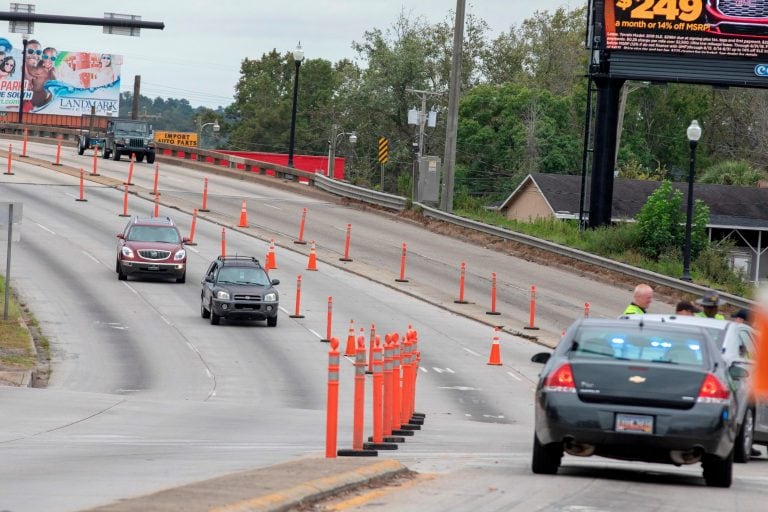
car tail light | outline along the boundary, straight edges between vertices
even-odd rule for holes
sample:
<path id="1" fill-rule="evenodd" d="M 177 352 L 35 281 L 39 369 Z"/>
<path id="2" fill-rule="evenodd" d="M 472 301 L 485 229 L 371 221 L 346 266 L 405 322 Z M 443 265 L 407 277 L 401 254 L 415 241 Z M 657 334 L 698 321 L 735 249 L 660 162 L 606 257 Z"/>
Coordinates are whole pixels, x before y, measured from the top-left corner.
<path id="1" fill-rule="evenodd" d="M 572 369 L 570 363 L 564 363 L 548 376 L 544 385 L 544 390 L 550 392 L 576 392 Z"/>
<path id="2" fill-rule="evenodd" d="M 728 389 L 715 375 L 708 373 L 703 382 L 696 402 L 713 403 L 727 403 L 729 398 L 730 393 Z"/>

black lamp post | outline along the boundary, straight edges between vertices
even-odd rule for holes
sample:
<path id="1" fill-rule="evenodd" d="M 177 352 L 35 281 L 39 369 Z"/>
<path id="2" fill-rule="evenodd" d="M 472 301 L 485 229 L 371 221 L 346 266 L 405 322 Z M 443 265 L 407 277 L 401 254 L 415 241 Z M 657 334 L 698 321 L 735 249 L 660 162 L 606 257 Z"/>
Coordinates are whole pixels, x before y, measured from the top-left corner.
<path id="1" fill-rule="evenodd" d="M 304 53 L 299 42 L 299 44 L 293 54 L 295 66 L 295 74 L 293 94 L 292 115 L 291 120 L 288 158 L 287 167 L 294 167 L 293 159 L 294 153 L 295 131 L 297 104 L 300 65 L 304 57 Z"/>
<path id="2" fill-rule="evenodd" d="M 29 41 L 28 36 L 24 33 L 22 42 L 23 44 L 22 48 L 21 71 L 19 98 L 18 123 L 21 124 L 23 123 L 23 115 L 25 87 L 26 73 L 27 45 Z"/>
<path id="3" fill-rule="evenodd" d="M 685 231 L 685 235 L 683 255 L 683 273 L 681 280 L 690 282 L 692 280 L 690 274 L 691 246 L 691 238 L 693 207 L 693 190 L 695 170 L 695 155 L 697 144 L 702 134 L 702 130 L 697 120 L 693 120 L 687 129 L 687 137 L 689 141 L 690 149 L 690 161 L 688 181 L 687 211 Z"/>

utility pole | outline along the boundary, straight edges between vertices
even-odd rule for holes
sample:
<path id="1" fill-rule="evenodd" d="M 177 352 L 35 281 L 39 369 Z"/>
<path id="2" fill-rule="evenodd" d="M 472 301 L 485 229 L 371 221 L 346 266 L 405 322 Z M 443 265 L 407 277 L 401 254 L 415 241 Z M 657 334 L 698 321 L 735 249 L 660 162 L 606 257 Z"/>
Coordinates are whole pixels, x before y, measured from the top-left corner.
<path id="1" fill-rule="evenodd" d="M 424 136 L 425 126 L 429 119 L 429 127 L 435 127 L 436 118 L 432 118 L 432 115 L 428 116 L 426 109 L 426 103 L 428 95 L 439 96 L 443 93 L 433 91 L 419 90 L 407 88 L 406 91 L 418 95 L 421 100 L 421 110 L 417 112 L 413 110 L 409 111 L 408 123 L 412 125 L 419 125 L 418 157 L 423 156 L 424 150 Z M 417 119 L 412 119 L 412 113 L 417 114 Z"/>
<path id="2" fill-rule="evenodd" d="M 453 207 L 454 182 L 456 149 L 458 122 L 458 109 L 461 79 L 460 67 L 463 44 L 463 37 L 465 10 L 465 0 L 457 0 L 454 30 L 454 36 L 452 62 L 450 77 L 449 100 L 446 127 L 446 139 L 444 151 L 443 170 L 444 179 L 441 200 L 441 209 L 446 212 L 451 212 Z"/>
<path id="3" fill-rule="evenodd" d="M 138 119 L 140 95 L 140 88 L 141 76 L 136 74 L 134 78 L 133 97 L 132 106 L 131 119 L 135 120 Z"/>

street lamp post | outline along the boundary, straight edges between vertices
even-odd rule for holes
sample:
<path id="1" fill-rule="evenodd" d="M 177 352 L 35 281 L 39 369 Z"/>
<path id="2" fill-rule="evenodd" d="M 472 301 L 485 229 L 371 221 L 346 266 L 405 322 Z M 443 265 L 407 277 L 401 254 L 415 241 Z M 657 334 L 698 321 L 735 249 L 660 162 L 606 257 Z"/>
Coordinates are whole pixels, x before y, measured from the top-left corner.
<path id="1" fill-rule="evenodd" d="M 331 137 L 329 141 L 329 157 L 327 171 L 327 176 L 333 179 L 335 175 L 334 173 L 336 149 L 340 139 L 345 136 L 348 136 L 349 143 L 354 145 L 358 139 L 355 131 L 349 132 L 345 132 L 342 130 L 339 134 L 339 125 L 334 123 L 332 127 Z"/>
<path id="2" fill-rule="evenodd" d="M 687 214 L 686 218 L 685 235 L 683 255 L 683 273 L 681 280 L 690 282 L 692 280 L 690 274 L 691 246 L 692 217 L 693 215 L 693 192 L 695 169 L 695 155 L 697 144 L 702 134 L 702 130 L 697 120 L 693 120 L 687 129 L 687 136 L 690 147 L 690 161 L 688 181 Z"/>
<path id="3" fill-rule="evenodd" d="M 297 104 L 300 65 L 304 57 L 304 53 L 299 42 L 299 43 L 295 51 L 294 49 L 293 55 L 295 66 L 295 72 L 293 94 L 292 112 L 290 130 L 290 134 L 288 158 L 287 167 L 294 167 L 293 159 L 294 155 L 295 131 Z"/>
<path id="4" fill-rule="evenodd" d="M 220 131 L 220 126 L 217 121 L 201 124 L 198 119 L 199 128 L 198 135 L 198 148 L 203 149 L 202 139 L 203 129 L 208 126 L 212 126 L 213 133 L 216 133 Z"/>

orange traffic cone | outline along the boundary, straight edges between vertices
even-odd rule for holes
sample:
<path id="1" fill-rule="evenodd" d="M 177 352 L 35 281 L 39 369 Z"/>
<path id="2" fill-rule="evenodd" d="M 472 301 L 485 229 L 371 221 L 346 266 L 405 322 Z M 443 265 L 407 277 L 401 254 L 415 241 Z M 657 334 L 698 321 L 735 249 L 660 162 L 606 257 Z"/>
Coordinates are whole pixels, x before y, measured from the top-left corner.
<path id="1" fill-rule="evenodd" d="M 278 268 L 276 263 L 275 250 L 274 239 L 272 239 L 270 243 L 269 249 L 266 258 L 266 266 L 268 270 L 274 269 Z"/>
<path id="2" fill-rule="evenodd" d="M 350 320 L 350 325 L 349 329 L 347 342 L 345 351 L 344 356 L 352 357 L 356 356 L 356 344 L 354 328 L 354 320 Z"/>
<path id="3" fill-rule="evenodd" d="M 243 200 L 241 210 L 240 218 L 238 227 L 248 227 L 247 216 L 246 206 L 246 202 L 247 201 Z"/>
<path id="4" fill-rule="evenodd" d="M 364 327 L 360 327 L 360 333 L 357 339 L 357 345 L 358 347 L 362 346 L 364 350 L 365 348 L 365 332 Z M 362 361 L 366 366 L 368 365 L 367 360 Z M 364 352 L 365 354 L 365 349 Z"/>
<path id="5" fill-rule="evenodd" d="M 493 339 L 490 356 L 487 365 L 502 365 L 500 354 L 500 349 L 498 333 L 498 327 L 497 327 L 494 334 Z"/>
<path id="6" fill-rule="evenodd" d="M 317 271 L 317 264 L 316 257 L 315 242 L 311 240 L 311 245 L 308 263 L 306 270 L 311 271 Z"/>

